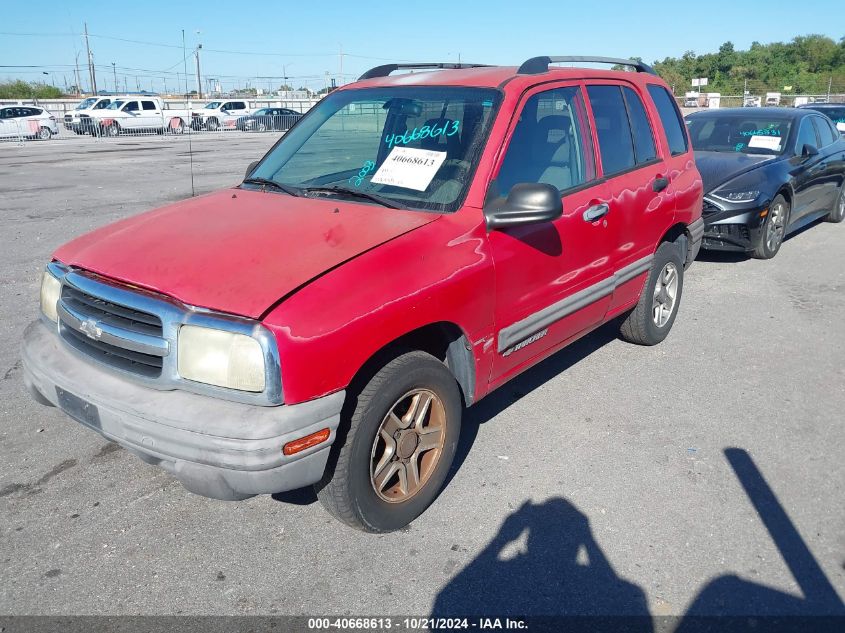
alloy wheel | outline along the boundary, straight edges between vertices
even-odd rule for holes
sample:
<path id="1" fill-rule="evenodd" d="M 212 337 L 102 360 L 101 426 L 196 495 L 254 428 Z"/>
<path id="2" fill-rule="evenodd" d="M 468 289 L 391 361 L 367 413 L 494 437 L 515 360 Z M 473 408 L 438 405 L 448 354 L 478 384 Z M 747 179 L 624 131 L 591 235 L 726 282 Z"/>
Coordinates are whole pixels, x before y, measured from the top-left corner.
<path id="1" fill-rule="evenodd" d="M 654 322 L 657 327 L 661 327 L 665 326 L 671 317 L 675 307 L 678 289 L 678 270 L 674 262 L 668 262 L 661 271 L 656 281 L 654 289 L 652 308 L 652 315 Z"/>
<path id="2" fill-rule="evenodd" d="M 779 247 L 784 235 L 786 210 L 785 205 L 781 203 L 776 203 L 769 208 L 769 219 L 766 230 L 766 245 L 770 252 L 776 251 Z"/>
<path id="3" fill-rule="evenodd" d="M 371 485 L 380 499 L 390 503 L 399 503 L 408 500 L 424 487 L 440 460 L 446 435 L 446 412 L 444 404 L 434 392 L 426 389 L 413 389 L 401 397 L 390 409 L 380 425 L 372 447 L 370 471 Z"/>

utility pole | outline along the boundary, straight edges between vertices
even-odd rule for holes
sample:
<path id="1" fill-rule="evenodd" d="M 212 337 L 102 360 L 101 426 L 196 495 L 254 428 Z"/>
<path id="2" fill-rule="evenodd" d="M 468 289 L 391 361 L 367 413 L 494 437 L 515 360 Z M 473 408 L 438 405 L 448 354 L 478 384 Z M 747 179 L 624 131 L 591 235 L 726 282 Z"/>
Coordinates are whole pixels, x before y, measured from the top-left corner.
<path id="1" fill-rule="evenodd" d="M 75 78 L 76 96 L 78 97 L 80 96 L 81 88 L 81 82 L 79 70 L 78 58 L 80 53 L 77 51 L 75 58 L 75 69 L 74 80 Z"/>
<path id="2" fill-rule="evenodd" d="M 832 85 L 832 75 L 829 79 L 829 83 L 827 93 L 827 102 L 829 103 L 830 101 Z"/>
<path id="3" fill-rule="evenodd" d="M 95 70 L 93 60 L 93 56 L 90 49 L 87 27 L 87 21 L 84 25 L 84 33 L 89 69 L 89 73 L 90 85 L 92 93 L 96 95 L 97 89 Z"/>
<path id="4" fill-rule="evenodd" d="M 112 62 L 113 69 L 114 83 L 114 88 L 115 94 L 118 92 L 118 88 L 116 72 L 116 67 L 115 62 Z"/>
<path id="5" fill-rule="evenodd" d="M 202 47 L 202 44 L 198 44 L 195 52 L 196 60 L 196 71 L 197 85 L 198 99 L 203 99 L 202 86 L 201 81 L 200 58 L 200 51 Z"/>

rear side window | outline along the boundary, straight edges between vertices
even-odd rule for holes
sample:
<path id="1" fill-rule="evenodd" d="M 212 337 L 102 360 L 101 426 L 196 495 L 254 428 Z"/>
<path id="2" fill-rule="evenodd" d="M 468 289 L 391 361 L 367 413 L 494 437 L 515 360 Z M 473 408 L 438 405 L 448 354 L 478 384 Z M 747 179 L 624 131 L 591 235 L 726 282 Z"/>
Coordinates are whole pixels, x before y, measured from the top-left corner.
<path id="1" fill-rule="evenodd" d="M 652 129 L 644 106 L 639 96 L 630 88 L 624 86 L 623 91 L 627 106 L 634 144 L 635 156 L 637 164 L 646 163 L 656 158 L 656 152 Z"/>
<path id="2" fill-rule="evenodd" d="M 688 140 L 684 130 L 681 116 L 673 96 L 662 86 L 652 84 L 648 85 L 648 91 L 657 109 L 662 124 L 666 133 L 670 150 L 673 155 L 684 153 L 688 150 Z"/>
<path id="3" fill-rule="evenodd" d="M 143 110 L 155 110 L 156 108 L 155 104 L 153 102 L 149 101 L 143 101 L 142 104 Z"/>
<path id="4" fill-rule="evenodd" d="M 820 147 L 825 147 L 831 144 L 837 140 L 839 136 L 838 132 L 835 136 L 827 121 L 819 117 L 813 117 L 813 122 L 816 127 L 818 136 L 820 140 Z"/>
<path id="5" fill-rule="evenodd" d="M 602 164 L 605 175 L 612 175 L 633 168 L 636 164 L 631 129 L 620 86 L 589 86 L 587 89 L 595 121 Z"/>

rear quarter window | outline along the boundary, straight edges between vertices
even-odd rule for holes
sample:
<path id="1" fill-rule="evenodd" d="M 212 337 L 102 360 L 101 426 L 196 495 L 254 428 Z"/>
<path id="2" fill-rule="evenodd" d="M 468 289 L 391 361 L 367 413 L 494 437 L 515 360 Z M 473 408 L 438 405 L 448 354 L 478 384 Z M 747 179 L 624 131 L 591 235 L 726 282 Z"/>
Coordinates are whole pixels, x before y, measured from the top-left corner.
<path id="1" fill-rule="evenodd" d="M 647 88 L 656 108 L 662 125 L 666 134 L 670 150 L 673 155 L 685 153 L 688 149 L 688 141 L 680 113 L 673 97 L 664 87 L 654 84 L 650 84 Z"/>

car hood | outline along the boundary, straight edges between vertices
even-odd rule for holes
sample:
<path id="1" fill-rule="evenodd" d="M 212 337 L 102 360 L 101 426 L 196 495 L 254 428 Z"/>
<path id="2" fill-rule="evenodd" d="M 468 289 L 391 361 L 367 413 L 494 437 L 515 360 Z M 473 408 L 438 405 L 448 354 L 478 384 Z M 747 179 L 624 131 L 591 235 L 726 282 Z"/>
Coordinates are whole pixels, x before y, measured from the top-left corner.
<path id="1" fill-rule="evenodd" d="M 279 193 L 237 189 L 228 189 L 174 204 L 108 225 L 67 243 L 55 252 L 54 259 L 114 279 L 165 294 L 188 304 L 245 316 L 258 318 L 282 298 L 327 271 L 379 245 L 440 218 L 431 213 L 390 209 L 370 204 L 358 204 L 335 198 L 301 198 Z"/>
<path id="2" fill-rule="evenodd" d="M 721 185 L 741 174 L 745 173 L 781 157 L 764 155 L 751 155 L 740 152 L 695 151 L 695 159 L 696 165 L 702 177 L 705 194 L 711 192 Z"/>

